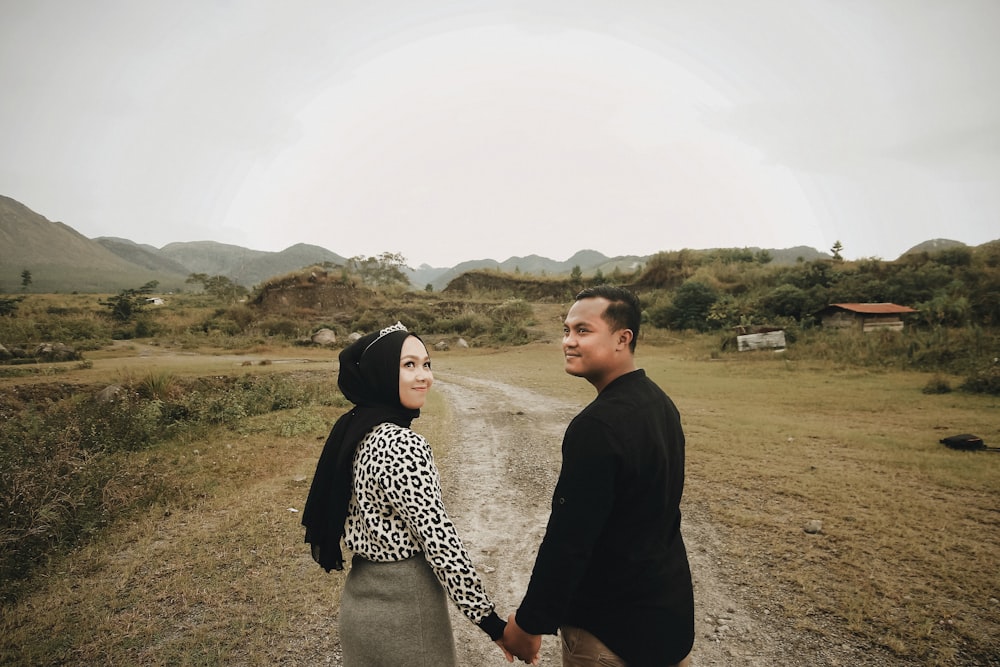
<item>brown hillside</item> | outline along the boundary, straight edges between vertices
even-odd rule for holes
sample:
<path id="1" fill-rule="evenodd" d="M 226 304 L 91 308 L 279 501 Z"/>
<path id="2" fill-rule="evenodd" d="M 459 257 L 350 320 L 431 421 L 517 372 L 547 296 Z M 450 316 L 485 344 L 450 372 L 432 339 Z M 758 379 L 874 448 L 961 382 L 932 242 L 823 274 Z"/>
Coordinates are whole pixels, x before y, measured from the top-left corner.
<path id="1" fill-rule="evenodd" d="M 471 271 L 462 274 L 450 281 L 443 291 L 450 294 L 475 295 L 492 298 L 520 298 L 531 302 L 554 301 L 563 303 L 571 301 L 582 286 L 565 279 L 520 278 L 516 276 L 489 271 Z"/>
<path id="2" fill-rule="evenodd" d="M 374 297 L 374 293 L 368 289 L 338 282 L 309 282 L 288 281 L 269 284 L 262 288 L 253 303 L 268 312 L 285 312 L 297 310 L 312 310 L 318 312 L 329 312 L 333 310 L 353 310 L 371 301 Z"/>

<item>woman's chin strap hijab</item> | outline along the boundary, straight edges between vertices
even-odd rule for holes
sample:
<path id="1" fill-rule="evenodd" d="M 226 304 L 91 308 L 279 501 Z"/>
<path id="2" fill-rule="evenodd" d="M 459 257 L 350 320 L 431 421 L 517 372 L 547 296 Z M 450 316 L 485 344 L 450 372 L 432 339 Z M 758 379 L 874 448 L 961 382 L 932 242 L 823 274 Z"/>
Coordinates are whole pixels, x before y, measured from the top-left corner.
<path id="1" fill-rule="evenodd" d="M 312 558 L 327 571 L 343 569 L 343 557 L 340 546 L 352 490 L 352 472 L 354 455 L 359 443 L 370 430 L 379 424 L 390 422 L 407 428 L 420 411 L 405 408 L 399 401 L 399 374 L 402 344 L 411 335 L 401 323 L 397 324 L 362 337 L 341 352 L 338 385 L 342 393 L 355 406 L 336 421 L 322 451 L 303 512 L 302 523 L 306 528 L 305 541 L 311 545 Z"/>

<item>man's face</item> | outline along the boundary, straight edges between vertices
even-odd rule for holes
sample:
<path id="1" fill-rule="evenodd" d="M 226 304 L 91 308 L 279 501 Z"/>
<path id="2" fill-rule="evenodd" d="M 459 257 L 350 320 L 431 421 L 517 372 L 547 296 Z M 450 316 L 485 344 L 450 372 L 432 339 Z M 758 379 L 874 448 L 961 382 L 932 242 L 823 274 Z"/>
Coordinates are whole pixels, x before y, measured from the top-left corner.
<path id="1" fill-rule="evenodd" d="M 616 368 L 617 361 L 616 350 L 620 349 L 620 339 L 619 332 L 612 331 L 609 325 L 602 316 L 610 302 L 607 299 L 598 297 L 578 300 L 571 306 L 564 323 L 563 351 L 564 353 L 565 371 L 569 374 L 586 379 L 596 385 Z"/>

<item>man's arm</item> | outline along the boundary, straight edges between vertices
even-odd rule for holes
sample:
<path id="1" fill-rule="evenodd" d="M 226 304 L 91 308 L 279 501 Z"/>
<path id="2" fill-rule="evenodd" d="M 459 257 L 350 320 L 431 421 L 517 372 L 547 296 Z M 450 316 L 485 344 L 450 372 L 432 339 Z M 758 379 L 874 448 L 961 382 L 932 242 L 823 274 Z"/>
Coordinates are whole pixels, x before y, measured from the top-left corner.
<path id="1" fill-rule="evenodd" d="M 589 566 L 595 544 L 603 530 L 615 501 L 615 482 L 619 463 L 608 443 L 609 437 L 603 425 L 592 420 L 574 420 L 567 430 L 563 445 L 563 462 L 553 499 L 552 508 L 545 535 L 538 551 L 527 591 L 516 614 L 523 630 L 535 634 L 556 634 L 572 597 Z"/>

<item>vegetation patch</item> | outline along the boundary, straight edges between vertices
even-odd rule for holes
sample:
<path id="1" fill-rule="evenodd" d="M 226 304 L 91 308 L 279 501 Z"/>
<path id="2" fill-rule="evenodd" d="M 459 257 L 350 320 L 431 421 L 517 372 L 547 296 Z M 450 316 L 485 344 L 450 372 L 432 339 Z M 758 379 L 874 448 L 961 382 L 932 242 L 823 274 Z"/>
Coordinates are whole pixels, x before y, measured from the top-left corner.
<path id="1" fill-rule="evenodd" d="M 171 493 L 163 483 L 168 471 L 157 457 L 134 455 L 169 441 L 197 441 L 215 426 L 244 433 L 253 416 L 314 406 L 342 405 L 343 399 L 331 390 L 326 376 L 275 374 L 180 378 L 159 370 L 102 388 L 64 383 L 20 386 L 5 390 L 0 398 L 0 512 L 9 519 L 0 533 L 0 576 L 5 582 L 4 595 L 8 602 L 20 592 L 19 583 L 29 577 L 39 563 L 76 546 L 115 519 L 149 503 L 170 501 Z M 288 437 L 317 426 L 316 419 L 296 416 L 292 421 L 266 425 L 274 434 Z"/>

